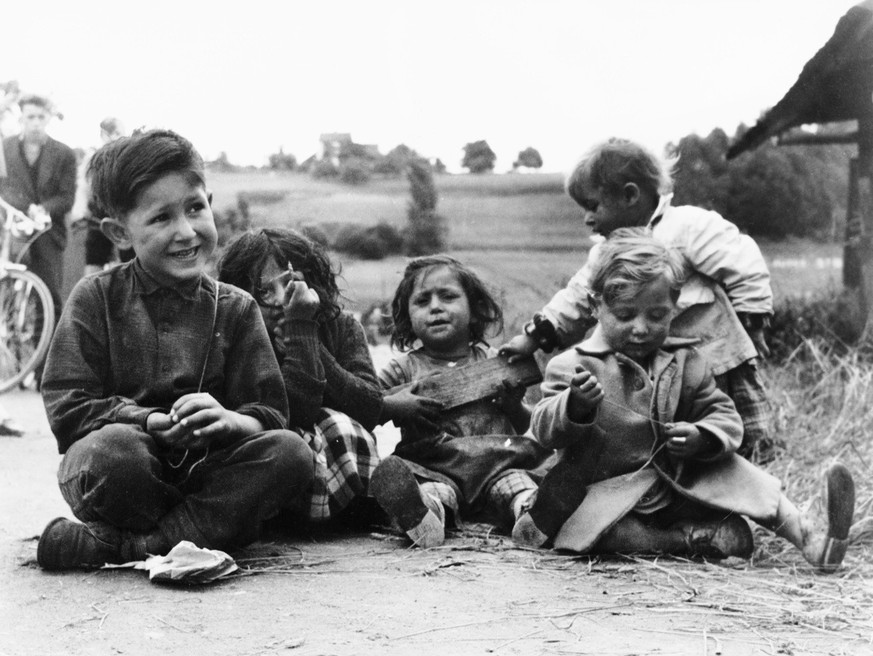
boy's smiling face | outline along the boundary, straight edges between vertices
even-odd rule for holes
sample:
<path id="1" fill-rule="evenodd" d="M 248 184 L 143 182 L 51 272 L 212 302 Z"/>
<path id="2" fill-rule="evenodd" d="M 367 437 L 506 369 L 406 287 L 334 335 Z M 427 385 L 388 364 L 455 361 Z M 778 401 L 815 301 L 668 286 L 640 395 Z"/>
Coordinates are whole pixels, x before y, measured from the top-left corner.
<path id="1" fill-rule="evenodd" d="M 600 301 L 593 303 L 594 315 L 600 323 L 604 339 L 614 350 L 621 353 L 640 363 L 644 363 L 665 341 L 669 333 L 671 322 L 676 310 L 675 294 L 665 277 L 661 277 L 640 287 L 634 297 L 617 299 L 610 304 Z"/>
<path id="2" fill-rule="evenodd" d="M 163 286 L 170 287 L 196 279 L 203 271 L 217 244 L 217 233 L 208 193 L 200 182 L 183 173 L 173 172 L 165 175 L 143 189 L 138 196 L 134 207 L 123 220 L 104 219 L 102 229 L 119 247 L 132 247 L 144 270 Z"/>

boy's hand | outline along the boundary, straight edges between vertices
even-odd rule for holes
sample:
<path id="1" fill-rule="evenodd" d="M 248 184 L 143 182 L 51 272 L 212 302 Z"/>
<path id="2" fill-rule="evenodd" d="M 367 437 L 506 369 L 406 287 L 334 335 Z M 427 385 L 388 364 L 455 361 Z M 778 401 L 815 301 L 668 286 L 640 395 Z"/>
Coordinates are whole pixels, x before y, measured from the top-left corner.
<path id="1" fill-rule="evenodd" d="M 226 409 L 208 393 L 193 393 L 182 396 L 176 401 L 167 416 L 162 413 L 153 413 L 148 417 L 147 430 L 160 444 L 177 449 L 202 449 L 217 440 L 250 431 L 243 428 L 242 419 L 250 419 Z"/>
<path id="2" fill-rule="evenodd" d="M 576 365 L 575 374 L 570 381 L 568 407 L 568 414 L 571 421 L 582 423 L 600 404 L 605 396 L 601 385 L 595 376 L 581 365 Z"/>
<path id="3" fill-rule="evenodd" d="M 434 399 L 416 394 L 418 382 L 411 386 L 400 390 L 384 398 L 385 415 L 387 419 L 395 420 L 399 425 L 409 425 L 414 426 L 423 431 L 432 432 L 439 430 L 438 423 L 443 404 Z"/>
<path id="4" fill-rule="evenodd" d="M 517 360 L 521 357 L 531 355 L 537 351 L 539 346 L 532 336 L 525 334 L 519 334 L 514 337 L 507 343 L 499 347 L 498 354 L 508 356 L 508 361 L 511 363 Z"/>
<path id="5" fill-rule="evenodd" d="M 666 445 L 668 452 L 675 457 L 681 459 L 691 459 L 713 448 L 712 441 L 693 424 L 686 422 L 678 422 L 666 425 L 665 433 L 668 438 Z"/>
<path id="6" fill-rule="evenodd" d="M 148 415 L 146 423 L 146 430 L 160 446 L 170 449 L 176 448 L 176 443 L 183 437 L 184 429 L 173 422 L 169 414 L 158 412 L 154 412 Z"/>

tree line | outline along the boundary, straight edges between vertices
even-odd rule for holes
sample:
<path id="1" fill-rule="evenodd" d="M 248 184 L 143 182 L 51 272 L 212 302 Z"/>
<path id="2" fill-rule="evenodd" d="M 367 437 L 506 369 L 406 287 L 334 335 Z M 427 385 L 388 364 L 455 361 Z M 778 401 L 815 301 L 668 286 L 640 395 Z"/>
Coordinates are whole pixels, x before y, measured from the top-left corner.
<path id="1" fill-rule="evenodd" d="M 717 211 L 745 232 L 757 236 L 777 239 L 792 236 L 839 240 L 844 233 L 849 161 L 855 150 L 854 144 L 786 146 L 768 142 L 731 160 L 726 157 L 729 146 L 748 129 L 740 124 L 732 138 L 719 127 L 705 136 L 690 134 L 666 146 L 667 156 L 674 158 L 674 204 L 692 204 Z M 426 169 L 435 174 L 445 173 L 446 167 L 439 159 L 430 160 L 403 143 L 382 155 L 373 147 L 350 143 L 344 144 L 335 158 L 312 157 L 300 164 L 292 154 L 280 151 L 269 156 L 269 169 L 305 171 L 318 178 L 332 178 L 347 184 L 364 185 L 372 176 L 389 177 L 409 176 L 411 166 L 415 177 Z M 466 143 L 461 166 L 474 174 L 493 172 L 497 156 L 485 139 Z M 528 147 L 518 153 L 512 168 L 540 169 L 544 162 L 536 148 Z M 212 165 L 225 170 L 234 169 L 223 152 Z M 853 126 L 838 125 L 829 129 L 838 133 Z"/>
<path id="2" fill-rule="evenodd" d="M 667 152 L 677 158 L 674 169 L 675 191 L 674 204 L 692 204 L 717 211 L 748 234 L 776 239 L 789 236 L 810 237 L 835 240 L 841 238 L 845 225 L 849 162 L 855 151 L 854 145 L 778 145 L 774 142 L 768 142 L 731 160 L 726 157 L 728 146 L 743 135 L 747 128 L 741 125 L 731 140 L 722 129 L 715 129 L 708 136 L 689 135 L 667 147 Z"/>

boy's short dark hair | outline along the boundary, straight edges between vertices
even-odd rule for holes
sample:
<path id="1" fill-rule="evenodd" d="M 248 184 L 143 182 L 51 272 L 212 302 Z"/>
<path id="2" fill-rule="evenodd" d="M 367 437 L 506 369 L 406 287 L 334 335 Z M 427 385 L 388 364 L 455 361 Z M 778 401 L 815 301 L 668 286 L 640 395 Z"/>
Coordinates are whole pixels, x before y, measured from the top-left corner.
<path id="1" fill-rule="evenodd" d="M 565 185 L 566 193 L 581 206 L 585 198 L 583 190 L 584 185 L 603 191 L 609 196 L 616 197 L 621 193 L 627 183 L 634 183 L 644 192 L 654 197 L 668 193 L 672 190 L 672 170 L 675 160 L 663 160 L 641 145 L 630 140 L 613 137 L 592 147 L 576 165 L 567 178 Z"/>
<path id="2" fill-rule="evenodd" d="M 52 104 L 48 97 L 36 94 L 31 93 L 21 96 L 18 100 L 19 108 L 23 109 L 25 105 L 34 105 L 42 108 L 47 111 L 52 110 Z"/>
<path id="3" fill-rule="evenodd" d="M 89 164 L 88 173 L 91 185 L 91 202 L 99 216 L 122 219 L 135 207 L 140 193 L 148 186 L 167 174 L 178 173 L 186 176 L 191 183 L 205 186 L 204 162 L 189 140 L 172 131 L 155 129 L 139 131 L 106 144 L 96 151 Z"/>

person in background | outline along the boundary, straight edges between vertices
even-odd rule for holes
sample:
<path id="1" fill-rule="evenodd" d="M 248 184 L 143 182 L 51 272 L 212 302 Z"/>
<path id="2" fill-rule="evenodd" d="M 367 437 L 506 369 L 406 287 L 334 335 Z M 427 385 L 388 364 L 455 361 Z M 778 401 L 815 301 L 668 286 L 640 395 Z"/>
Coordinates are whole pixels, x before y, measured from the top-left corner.
<path id="1" fill-rule="evenodd" d="M 67 243 L 66 215 L 72 209 L 76 188 L 76 157 L 72 149 L 47 135 L 47 127 L 53 115 L 52 105 L 48 98 L 27 93 L 19 98 L 21 134 L 3 138 L 3 149 L 8 177 L 0 180 L 0 196 L 19 210 L 32 215 L 36 212 L 46 212 L 51 218 L 52 227 L 31 243 L 24 260 L 25 264 L 47 284 L 55 305 L 56 313 L 60 313 L 62 305 L 63 254 Z"/>
<path id="2" fill-rule="evenodd" d="M 361 316 L 361 322 L 364 328 L 374 366 L 377 372 L 381 371 L 396 354 L 391 344 L 391 336 L 393 329 L 390 302 L 384 301 L 371 304 Z"/>
<path id="3" fill-rule="evenodd" d="M 96 207 L 90 193 L 90 184 L 86 173 L 93 153 L 89 153 L 82 161 L 79 168 L 76 196 L 72 213 L 75 223 L 86 226 L 86 234 L 84 243 L 85 257 L 84 274 L 88 275 L 102 270 L 115 259 L 115 247 L 111 240 L 103 234 L 100 228 L 100 222 L 103 217 L 103 211 Z M 114 117 L 107 117 L 100 122 L 100 139 L 104 145 L 125 135 L 124 127 L 120 120 Z M 118 261 L 125 262 L 133 258 L 133 252 L 129 249 L 118 250 Z"/>
<path id="4" fill-rule="evenodd" d="M 17 82 L 12 81 L 0 84 L 0 92 L 4 93 L 0 101 L 0 143 L 5 133 L 5 122 L 8 116 L 12 114 L 17 105 L 19 90 Z M 20 437 L 23 433 L 22 429 L 16 425 L 5 409 L 0 404 L 0 436 Z M 6 165 L 2 147 L 0 150 L 0 186 L 6 175 Z"/>
<path id="5" fill-rule="evenodd" d="M 20 88 L 16 80 L 0 83 L 0 93 L 2 93 L 2 97 L 0 97 L 0 143 L 2 143 L 2 139 L 16 131 L 13 127 L 8 127 L 13 121 L 18 126 L 18 119 L 16 115 L 18 108 L 17 104 L 20 96 Z M 7 177 L 6 162 L 2 147 L 0 147 L 0 179 Z"/>

